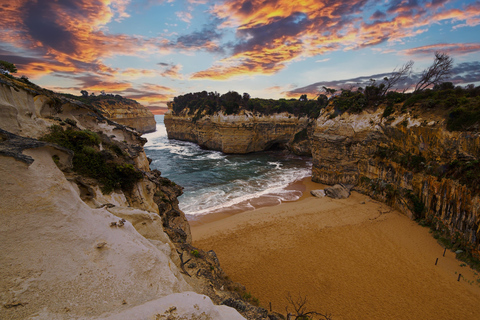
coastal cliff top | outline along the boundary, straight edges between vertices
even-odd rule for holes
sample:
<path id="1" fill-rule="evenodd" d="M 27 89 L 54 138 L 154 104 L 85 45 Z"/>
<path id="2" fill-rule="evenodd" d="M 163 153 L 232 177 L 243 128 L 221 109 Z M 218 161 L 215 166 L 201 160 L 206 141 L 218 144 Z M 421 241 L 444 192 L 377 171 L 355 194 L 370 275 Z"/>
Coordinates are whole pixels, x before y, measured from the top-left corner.
<path id="1" fill-rule="evenodd" d="M 445 119 L 447 129 L 451 131 L 479 131 L 480 125 L 480 86 L 469 85 L 465 87 L 455 86 L 450 82 L 445 82 L 432 88 L 413 93 L 404 93 L 393 91 L 385 92 L 383 95 L 374 90 L 375 86 L 363 88 L 337 90 L 325 88 L 325 94 L 321 93 L 313 99 L 308 99 L 307 95 L 303 95 L 298 99 L 271 99 L 251 98 L 248 93 L 241 94 L 231 91 L 222 95 L 218 93 L 205 91 L 185 94 L 175 97 L 173 101 L 169 103 L 169 109 L 172 114 L 180 116 L 189 116 L 195 121 L 203 117 L 220 113 L 228 115 L 235 115 L 247 112 L 264 115 L 270 115 L 282 113 L 288 113 L 299 117 L 304 116 L 315 119 L 325 112 L 329 112 L 328 116 L 332 119 L 344 113 L 359 113 L 363 111 L 376 110 L 380 107 L 384 109 L 382 117 L 394 121 L 392 114 L 410 112 L 423 119 L 436 118 L 440 117 Z"/>

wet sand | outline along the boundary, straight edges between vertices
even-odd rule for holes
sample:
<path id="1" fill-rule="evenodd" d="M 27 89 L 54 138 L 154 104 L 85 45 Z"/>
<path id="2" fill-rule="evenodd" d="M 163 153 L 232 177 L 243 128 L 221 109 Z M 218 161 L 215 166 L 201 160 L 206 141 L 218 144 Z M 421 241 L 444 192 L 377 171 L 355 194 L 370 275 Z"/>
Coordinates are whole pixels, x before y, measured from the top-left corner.
<path id="1" fill-rule="evenodd" d="M 308 193 L 312 189 L 322 189 L 323 186 L 304 180 L 305 194 L 300 200 L 240 213 L 203 217 L 192 226 L 194 245 L 206 250 L 212 249 L 217 253 L 223 269 L 233 280 L 242 283 L 267 309 L 271 301 L 274 311 L 285 314 L 287 292 L 294 297 L 307 296 L 309 309 L 332 314 L 334 319 L 480 319 L 480 284 L 478 275 L 455 258 L 455 254 L 447 250 L 443 258 L 444 249 L 431 235 L 428 228 L 422 227 L 387 206 L 355 192 L 347 199 L 314 198 Z M 463 276 L 457 281 L 460 272 Z"/>

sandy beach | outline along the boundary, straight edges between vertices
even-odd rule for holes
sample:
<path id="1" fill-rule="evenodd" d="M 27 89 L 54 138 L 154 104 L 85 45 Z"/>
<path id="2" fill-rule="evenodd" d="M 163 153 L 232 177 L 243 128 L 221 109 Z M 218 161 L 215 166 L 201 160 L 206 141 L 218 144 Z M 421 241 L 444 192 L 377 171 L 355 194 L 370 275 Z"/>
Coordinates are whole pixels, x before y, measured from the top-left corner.
<path id="1" fill-rule="evenodd" d="M 310 195 L 309 190 L 325 187 L 305 179 L 302 183 L 305 195 L 299 200 L 240 213 L 229 213 L 206 216 L 191 223 L 194 245 L 205 250 L 214 250 L 218 256 L 222 267 L 231 279 L 244 285 L 251 294 L 259 299 L 262 306 L 268 308 L 271 302 L 274 311 L 285 314 L 286 297 L 289 292 L 293 297 L 306 296 L 311 310 L 332 314 L 333 319 L 480 319 L 480 281 L 479 275 L 456 259 L 454 253 L 449 251 L 443 257 L 444 249 L 431 235 L 428 228 L 423 227 L 387 206 L 355 192 L 347 199 L 314 198 Z"/>

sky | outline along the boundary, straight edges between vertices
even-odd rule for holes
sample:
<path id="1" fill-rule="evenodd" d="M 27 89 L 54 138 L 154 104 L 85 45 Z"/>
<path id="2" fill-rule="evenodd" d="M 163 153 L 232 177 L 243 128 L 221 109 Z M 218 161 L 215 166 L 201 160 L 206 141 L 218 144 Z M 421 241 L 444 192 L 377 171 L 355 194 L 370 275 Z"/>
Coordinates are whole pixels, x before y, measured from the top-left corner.
<path id="1" fill-rule="evenodd" d="M 0 0 L 0 59 L 14 63 L 18 70 L 17 76 L 25 75 L 34 83 L 55 91 L 80 95 L 81 90 L 97 93 L 103 91 L 132 98 L 149 107 L 161 107 L 178 95 L 205 90 L 223 93 L 234 91 L 261 98 L 298 98 L 302 93 L 313 99 L 325 86 L 339 89 L 360 86 L 370 79 L 384 77 L 410 60 L 414 60 L 413 75 L 418 74 L 432 63 L 435 52 L 445 52 L 454 59 L 454 67 L 449 80 L 458 85 L 473 83 L 480 85 L 480 1 L 432 0 L 386 0 L 382 1 L 360 0 L 229 0 L 219 1 L 197 0 Z"/>

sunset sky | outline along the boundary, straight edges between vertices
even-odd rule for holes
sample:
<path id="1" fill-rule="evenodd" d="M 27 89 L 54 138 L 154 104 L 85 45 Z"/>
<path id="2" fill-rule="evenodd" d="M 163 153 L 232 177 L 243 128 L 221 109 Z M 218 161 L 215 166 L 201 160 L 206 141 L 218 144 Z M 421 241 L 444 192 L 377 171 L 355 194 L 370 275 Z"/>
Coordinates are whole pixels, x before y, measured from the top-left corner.
<path id="1" fill-rule="evenodd" d="M 380 77 L 410 60 L 414 61 L 414 72 L 418 73 L 433 62 L 434 51 L 447 52 L 455 61 L 451 80 L 457 84 L 480 83 L 480 1 L 430 0 L 391 0 L 380 1 L 358 0 L 250 0 L 227 0 L 223 1 L 193 0 L 176 1 L 168 0 L 0 0 L 0 59 L 15 63 L 18 69 L 18 76 L 25 75 L 35 83 L 53 90 L 79 95 L 81 90 L 98 93 L 102 90 L 134 99 L 148 106 L 162 106 L 176 95 L 203 90 L 224 93 L 230 90 L 249 93 L 253 97 L 271 98 L 298 97 L 305 92 L 312 99 L 324 85 L 336 88 L 359 84 L 373 77 Z"/>

